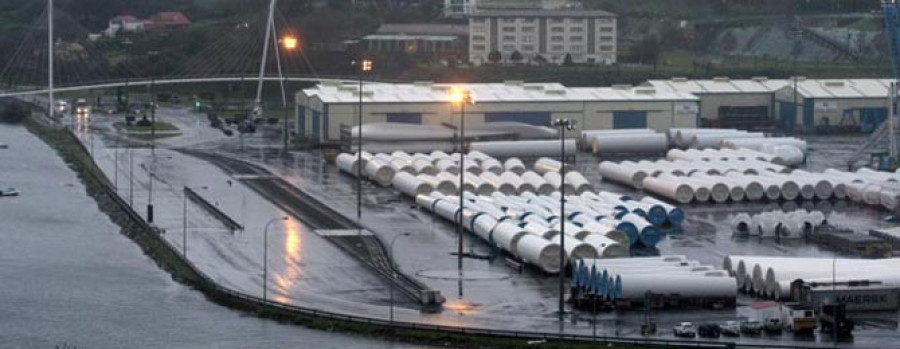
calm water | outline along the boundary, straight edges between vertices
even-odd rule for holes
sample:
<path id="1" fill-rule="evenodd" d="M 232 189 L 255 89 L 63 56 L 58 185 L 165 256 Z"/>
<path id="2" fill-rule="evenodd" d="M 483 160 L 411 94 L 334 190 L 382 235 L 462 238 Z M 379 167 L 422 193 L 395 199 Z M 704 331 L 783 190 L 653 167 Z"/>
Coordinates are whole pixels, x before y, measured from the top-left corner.
<path id="1" fill-rule="evenodd" d="M 170 276 L 161 270 L 102 213 L 75 176 L 51 149 L 21 128 L 0 125 L 0 143 L 9 144 L 10 149 L 0 149 L 0 186 L 14 186 L 22 192 L 21 197 L 0 197 L 0 348 L 48 348 L 59 346 L 86 348 L 255 348 L 273 347 L 320 348 L 406 348 L 413 347 L 345 334 L 320 331 L 263 320 L 210 303 L 201 294 L 171 280 Z"/>

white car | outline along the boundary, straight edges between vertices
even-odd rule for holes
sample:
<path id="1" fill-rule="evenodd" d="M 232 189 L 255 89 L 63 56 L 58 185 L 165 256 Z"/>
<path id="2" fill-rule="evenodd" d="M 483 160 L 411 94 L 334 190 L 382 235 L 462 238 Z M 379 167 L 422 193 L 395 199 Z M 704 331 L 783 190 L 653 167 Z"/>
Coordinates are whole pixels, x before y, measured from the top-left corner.
<path id="1" fill-rule="evenodd" d="M 691 322 L 683 322 L 673 327 L 673 335 L 677 337 L 688 337 L 692 338 L 696 337 L 696 329 Z"/>
<path id="2" fill-rule="evenodd" d="M 727 321 L 720 325 L 721 334 L 728 336 L 740 336 L 741 329 L 739 321 Z"/>

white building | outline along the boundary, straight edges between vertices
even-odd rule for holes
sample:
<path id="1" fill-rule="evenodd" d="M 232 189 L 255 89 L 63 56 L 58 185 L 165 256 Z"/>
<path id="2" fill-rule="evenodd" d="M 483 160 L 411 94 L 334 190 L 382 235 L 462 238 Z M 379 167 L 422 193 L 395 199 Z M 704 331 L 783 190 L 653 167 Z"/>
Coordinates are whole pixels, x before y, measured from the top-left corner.
<path id="1" fill-rule="evenodd" d="M 776 102 L 774 98 L 774 93 L 788 84 L 788 80 L 759 77 L 751 79 L 730 79 L 726 77 L 720 77 L 707 80 L 691 80 L 684 78 L 673 78 L 669 80 L 650 80 L 645 84 L 660 90 L 668 90 L 694 94 L 700 98 L 700 114 L 702 126 L 745 129 L 755 129 L 772 124 L 775 120 Z"/>
<path id="2" fill-rule="evenodd" d="M 136 33 L 143 32 L 148 22 L 149 21 L 141 19 L 128 15 L 124 15 L 115 17 L 109 20 L 108 27 L 105 31 L 105 35 L 108 37 L 114 37 L 121 32 L 126 33 Z"/>
<path id="3" fill-rule="evenodd" d="M 796 78 L 796 100 L 794 95 L 795 79 L 769 79 L 762 77 L 740 80 L 721 77 L 708 80 L 692 80 L 681 78 L 666 80 L 650 80 L 645 85 L 661 90 L 693 94 L 700 98 L 700 114 L 703 126 L 751 129 L 762 120 L 773 127 L 772 131 L 788 133 L 801 132 L 813 133 L 823 126 L 844 126 L 850 131 L 870 132 L 879 126 L 887 117 L 889 104 L 887 99 L 890 81 L 886 79 L 808 79 L 801 77 Z"/>
<path id="4" fill-rule="evenodd" d="M 492 52 L 499 52 L 501 63 L 564 63 L 565 57 L 570 55 L 573 63 L 594 63 L 611 64 L 616 62 L 617 46 L 617 15 L 600 10 L 570 9 L 547 10 L 543 9 L 513 9 L 479 10 L 470 15 L 469 24 L 469 61 L 474 64 L 483 64 L 491 62 L 489 57 Z M 518 52 L 522 59 L 518 60 L 514 59 L 514 52 Z"/>
<path id="5" fill-rule="evenodd" d="M 466 17 L 476 8 L 476 4 L 477 0 L 444 0 L 443 13 L 444 17 L 453 18 L 461 18 Z"/>
<path id="6" fill-rule="evenodd" d="M 362 93 L 364 123 L 381 122 L 396 122 L 435 125 L 458 121 L 459 107 L 450 103 L 450 88 L 457 87 L 470 91 L 477 103 L 466 108 L 466 121 L 469 125 L 484 123 L 514 121 L 549 127 L 551 120 L 558 118 L 578 119 L 578 129 L 648 128 L 663 131 L 671 127 L 697 127 L 697 97 L 691 94 L 657 90 L 653 88 L 624 86 L 589 88 L 569 88 L 557 83 L 526 83 L 519 81 L 509 81 L 504 83 L 466 84 L 457 85 L 426 82 L 395 84 L 372 83 L 365 86 Z M 357 84 L 324 83 L 296 94 L 296 132 L 298 140 L 313 143 L 337 143 L 340 139 L 342 126 L 353 127 L 357 122 L 360 94 Z"/>

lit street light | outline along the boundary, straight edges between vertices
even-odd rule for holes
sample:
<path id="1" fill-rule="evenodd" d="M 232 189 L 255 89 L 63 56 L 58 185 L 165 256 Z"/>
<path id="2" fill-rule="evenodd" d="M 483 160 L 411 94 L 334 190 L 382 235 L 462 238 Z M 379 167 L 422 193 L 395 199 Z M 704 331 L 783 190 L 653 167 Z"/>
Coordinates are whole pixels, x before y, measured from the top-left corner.
<path id="1" fill-rule="evenodd" d="M 460 105 L 460 111 L 459 140 L 460 143 L 459 152 L 459 198 L 458 231 L 458 267 L 461 272 L 462 268 L 463 242 L 464 229 L 462 215 L 464 207 L 464 201 L 463 197 L 464 189 L 464 178 L 465 172 L 464 157 L 466 152 L 465 145 L 465 106 L 468 104 L 474 104 L 474 99 L 469 91 L 459 88 L 452 88 L 450 98 L 451 103 Z M 463 291 L 460 288 L 460 293 Z"/>
<path id="2" fill-rule="evenodd" d="M 392 276 L 390 284 L 390 322 L 393 323 L 394 319 L 394 286 L 396 279 L 397 275 L 396 270 L 392 269 Z M 403 237 L 407 237 L 411 235 L 411 233 L 407 232 L 396 236 L 392 238 L 389 248 L 389 258 L 391 264 L 395 263 L 393 258 L 394 254 L 394 245 L 398 238 Z"/>
<path id="3" fill-rule="evenodd" d="M 284 221 L 288 220 L 288 216 L 283 216 L 274 218 L 268 221 L 264 228 L 263 241 L 264 248 L 263 265 L 263 300 L 266 301 L 267 299 L 267 245 L 268 247 L 267 236 L 268 236 L 267 232 L 270 225 L 278 221 Z"/>
<path id="4" fill-rule="evenodd" d="M 551 124 L 559 129 L 561 150 L 560 157 L 561 164 L 560 169 L 561 184 L 560 189 L 560 246 L 559 297 L 558 311 L 560 320 L 562 320 L 564 315 L 565 295 L 565 266 L 566 262 L 565 239 L 565 216 L 565 203 L 566 199 L 565 186 L 566 164 L 565 143 L 565 134 L 567 130 L 574 130 L 578 121 L 564 118 L 554 120 Z"/>
<path id="5" fill-rule="evenodd" d="M 288 141 L 288 129 L 287 125 L 288 121 L 289 113 L 288 113 L 286 97 L 284 95 L 284 91 L 285 77 L 281 72 L 280 61 L 279 64 L 279 72 L 281 75 L 281 82 L 283 102 L 283 132 L 282 136 L 283 148 L 283 152 L 285 156 L 287 155 Z M 299 46 L 299 42 L 297 38 L 291 35 L 286 35 L 280 41 L 285 52 L 288 52 L 297 50 Z"/>
<path id="6" fill-rule="evenodd" d="M 282 40 L 282 44 L 285 50 L 293 50 L 297 48 L 298 46 L 298 40 L 296 37 L 290 36 L 284 36 Z"/>

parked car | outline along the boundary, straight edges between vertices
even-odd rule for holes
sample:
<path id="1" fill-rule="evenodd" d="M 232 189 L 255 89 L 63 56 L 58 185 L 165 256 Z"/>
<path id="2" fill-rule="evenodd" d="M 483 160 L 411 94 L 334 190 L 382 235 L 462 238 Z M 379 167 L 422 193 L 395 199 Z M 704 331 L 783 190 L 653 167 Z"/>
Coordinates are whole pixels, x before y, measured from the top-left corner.
<path id="1" fill-rule="evenodd" d="M 780 319 L 776 318 L 768 318 L 763 325 L 764 331 L 768 334 L 780 334 L 783 330 L 783 325 Z"/>
<path id="2" fill-rule="evenodd" d="M 763 325 L 760 321 L 756 320 L 746 320 L 740 323 L 740 332 L 746 334 L 757 335 L 761 333 L 763 329 Z"/>
<path id="3" fill-rule="evenodd" d="M 740 336 L 741 331 L 741 327 L 739 321 L 727 321 L 720 325 L 721 334 L 727 336 L 731 336 L 733 337 Z"/>
<path id="4" fill-rule="evenodd" d="M 706 323 L 699 326 L 697 330 L 697 334 L 701 337 L 714 338 L 718 338 L 721 334 L 721 330 L 719 325 L 714 323 Z"/>
<path id="5" fill-rule="evenodd" d="M 687 337 L 694 338 L 697 334 L 696 330 L 691 322 L 683 322 L 673 327 L 673 335 L 677 337 Z"/>

